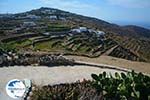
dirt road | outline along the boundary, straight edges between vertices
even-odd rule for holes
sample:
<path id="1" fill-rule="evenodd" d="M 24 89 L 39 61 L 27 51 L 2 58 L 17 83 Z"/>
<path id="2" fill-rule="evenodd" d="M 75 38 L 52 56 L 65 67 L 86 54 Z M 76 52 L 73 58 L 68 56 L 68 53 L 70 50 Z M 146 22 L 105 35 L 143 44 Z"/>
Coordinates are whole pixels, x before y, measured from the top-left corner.
<path id="1" fill-rule="evenodd" d="M 74 65 L 76 66 L 68 66 L 50 67 L 39 66 L 35 67 L 31 66 L 25 67 L 21 66 L 9 67 L 0 68 L 0 100 L 12 100 L 11 98 L 7 96 L 5 89 L 6 84 L 9 80 L 14 79 L 19 79 L 21 80 L 27 78 L 27 79 L 31 79 L 34 84 L 39 85 L 45 85 L 52 84 L 69 83 L 74 82 L 80 80 L 87 79 L 91 79 L 91 74 L 94 73 L 98 74 L 104 71 L 108 72 L 106 73 L 110 73 L 115 74 L 113 73 L 117 71 L 116 70 L 110 69 L 100 68 L 96 67 L 84 66 L 80 66 Z"/>
<path id="2" fill-rule="evenodd" d="M 127 69 L 134 70 L 138 72 L 142 72 L 145 73 L 150 74 L 150 63 L 143 62 L 131 61 L 123 59 L 113 57 L 107 56 L 102 56 L 95 58 L 91 58 L 80 56 L 66 56 L 66 57 L 75 59 L 75 60 L 79 61 L 83 61 L 91 63 L 104 64 L 110 65 L 113 66 L 118 66 L 118 67 Z"/>

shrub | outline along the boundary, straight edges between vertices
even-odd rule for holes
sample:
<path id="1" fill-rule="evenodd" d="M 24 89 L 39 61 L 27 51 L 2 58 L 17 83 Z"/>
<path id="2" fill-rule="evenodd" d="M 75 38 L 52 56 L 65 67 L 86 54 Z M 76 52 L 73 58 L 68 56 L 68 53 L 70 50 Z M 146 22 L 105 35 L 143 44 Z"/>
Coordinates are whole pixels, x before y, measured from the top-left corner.
<path id="1" fill-rule="evenodd" d="M 131 72 L 126 73 L 128 74 L 120 73 L 122 74 L 115 73 L 115 75 L 114 77 L 111 75 L 106 74 L 106 72 L 102 72 L 104 73 L 98 75 L 94 74 L 91 75 L 94 80 L 93 84 L 92 84 L 95 89 L 96 89 L 98 93 L 102 93 L 103 97 L 107 99 L 111 99 L 112 100 L 112 98 L 116 100 L 122 100 L 123 98 L 129 100 L 148 100 L 148 96 L 150 96 L 150 77 L 141 73 L 136 73 L 133 71 Z"/>
<path id="2" fill-rule="evenodd" d="M 37 88 L 33 91 L 33 95 L 31 96 L 31 100 L 149 100 L 148 96 L 150 96 L 150 77 L 145 75 L 141 73 L 136 73 L 133 71 L 131 72 L 126 73 L 128 74 L 120 73 L 122 74 L 116 73 L 113 77 L 111 74 L 109 75 L 104 72 L 103 73 L 98 75 L 94 74 L 91 75 L 93 79 L 93 81 L 86 81 L 73 83 L 67 84 L 69 83 L 64 84 L 60 84 L 51 86 L 50 85 L 41 87 L 35 87 Z"/>
<path id="3" fill-rule="evenodd" d="M 61 84 L 52 86 L 48 85 L 50 86 L 46 86 L 39 88 L 41 87 L 35 88 L 37 89 L 33 91 L 33 95 L 31 96 L 31 100 L 92 100 L 94 98 L 95 98 L 94 100 L 102 100 L 99 98 L 101 97 L 97 95 L 96 91 L 91 85 L 91 81 L 82 81 L 84 82 L 79 82 L 67 84 L 68 83 L 64 84 Z"/>

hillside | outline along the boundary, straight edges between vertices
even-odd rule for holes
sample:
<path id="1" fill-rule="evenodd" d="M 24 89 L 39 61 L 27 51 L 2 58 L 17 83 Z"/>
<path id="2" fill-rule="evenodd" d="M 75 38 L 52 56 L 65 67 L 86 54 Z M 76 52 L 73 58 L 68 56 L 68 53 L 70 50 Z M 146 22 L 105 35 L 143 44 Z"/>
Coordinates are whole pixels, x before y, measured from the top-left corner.
<path id="1" fill-rule="evenodd" d="M 7 14 L 2 15 L 2 14 L 0 15 L 1 17 L 3 16 L 7 18 L 7 17 L 11 19 L 12 18 L 22 19 L 25 18 L 25 19 L 28 18 L 34 18 L 32 19 L 40 17 L 43 18 L 48 18 L 50 16 L 54 17 L 55 15 L 59 20 L 64 19 L 68 21 L 74 22 L 76 27 L 76 25 L 81 25 L 86 26 L 86 23 L 89 23 L 87 27 L 98 28 L 102 30 L 107 30 L 108 32 L 112 32 L 114 33 L 127 35 L 127 34 L 132 36 L 135 37 L 142 37 L 149 38 L 150 36 L 150 30 L 148 29 L 143 28 L 138 26 L 131 25 L 125 26 L 121 26 L 104 21 L 96 18 L 93 18 L 85 16 L 79 15 L 72 13 L 64 11 L 57 9 L 42 7 L 42 8 L 29 11 L 24 13 L 14 14 L 15 15 L 11 14 L 5 15 Z M 3 21 L 2 19 L 1 21 Z"/>
<path id="2" fill-rule="evenodd" d="M 81 55 L 91 57 L 96 57 L 102 55 L 106 55 L 136 61 L 150 61 L 150 40 L 149 42 L 150 36 L 150 30 L 141 27 L 129 25 L 130 26 L 121 26 L 114 24 L 95 18 L 88 17 L 64 11 L 57 9 L 49 8 L 41 7 L 43 8 L 32 10 L 27 12 L 15 14 L 0 14 L 0 38 L 1 42 L 18 50 L 22 50 L 27 51 L 25 50 L 32 51 L 57 52 L 66 54 Z M 87 30 L 79 33 L 70 30 L 76 29 L 81 27 L 84 28 L 86 27 Z M 99 36 L 97 35 L 98 31 L 106 33 Z M 35 33 L 33 34 L 27 34 L 29 33 Z"/>

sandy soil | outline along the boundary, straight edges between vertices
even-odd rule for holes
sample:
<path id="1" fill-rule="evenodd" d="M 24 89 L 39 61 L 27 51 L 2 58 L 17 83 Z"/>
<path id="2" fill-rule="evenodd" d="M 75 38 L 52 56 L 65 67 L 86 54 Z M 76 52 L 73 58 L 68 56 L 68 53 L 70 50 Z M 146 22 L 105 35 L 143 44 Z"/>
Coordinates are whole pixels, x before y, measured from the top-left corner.
<path id="1" fill-rule="evenodd" d="M 79 56 L 67 56 L 68 58 L 72 58 L 79 61 L 91 62 L 93 63 L 104 64 L 116 66 L 123 68 L 134 70 L 136 71 L 145 73 L 150 74 L 150 63 L 141 62 L 131 61 L 123 59 L 116 58 L 114 57 L 106 56 L 102 56 L 95 58 L 91 58 Z"/>
<path id="2" fill-rule="evenodd" d="M 110 69 L 104 69 L 96 67 L 84 66 L 67 66 L 51 67 L 52 68 L 48 67 L 40 66 L 36 67 L 30 66 L 26 67 L 20 66 L 16 66 L 14 67 L 8 67 L 0 68 L 0 100 L 12 100 L 11 98 L 7 96 L 5 89 L 5 87 L 8 81 L 12 79 L 19 79 L 21 80 L 26 78 L 31 79 L 34 84 L 41 85 L 56 84 L 63 83 L 67 83 L 74 82 L 80 80 L 87 79 L 91 79 L 91 74 L 93 73 L 98 74 L 104 71 L 114 74 L 115 71 L 116 73 L 116 70 Z"/>

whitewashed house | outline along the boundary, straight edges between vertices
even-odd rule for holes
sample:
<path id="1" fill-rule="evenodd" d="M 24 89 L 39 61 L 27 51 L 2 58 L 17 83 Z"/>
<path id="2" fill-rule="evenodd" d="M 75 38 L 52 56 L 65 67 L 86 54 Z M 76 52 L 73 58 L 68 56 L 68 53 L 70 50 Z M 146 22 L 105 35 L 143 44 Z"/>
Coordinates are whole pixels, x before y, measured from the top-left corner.
<path id="1" fill-rule="evenodd" d="M 78 27 L 80 28 L 72 29 L 71 32 L 74 32 L 79 33 L 86 32 L 89 30 L 85 27 Z"/>
<path id="2" fill-rule="evenodd" d="M 40 16 L 32 15 L 27 15 L 26 18 L 35 19 L 40 19 L 41 17 Z"/>
<path id="3" fill-rule="evenodd" d="M 31 21 L 32 22 L 23 22 L 23 27 L 31 27 L 36 26 L 36 23 Z"/>
<path id="4" fill-rule="evenodd" d="M 87 32 L 89 30 L 85 27 L 79 27 L 80 31 L 83 32 Z"/>
<path id="5" fill-rule="evenodd" d="M 48 36 L 51 34 L 48 32 L 46 32 L 41 34 Z"/>
<path id="6" fill-rule="evenodd" d="M 97 34 L 100 35 L 104 35 L 106 33 L 102 31 L 97 31 Z"/>
<path id="7" fill-rule="evenodd" d="M 57 20 L 57 16 L 55 15 L 51 15 L 50 17 L 49 15 L 50 20 Z"/>
<path id="8" fill-rule="evenodd" d="M 71 32 L 81 33 L 80 29 L 72 29 Z"/>
<path id="9" fill-rule="evenodd" d="M 96 32 L 97 36 L 98 37 L 99 37 L 103 38 L 105 34 L 106 33 L 102 31 L 98 31 Z"/>
<path id="10" fill-rule="evenodd" d="M 46 9 L 40 12 L 43 12 L 41 13 L 48 14 L 53 14 L 57 11 L 56 10 L 50 9 Z"/>

